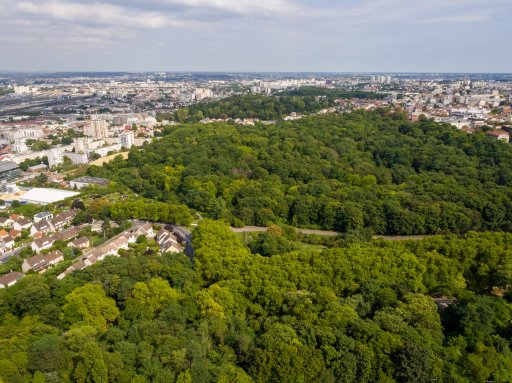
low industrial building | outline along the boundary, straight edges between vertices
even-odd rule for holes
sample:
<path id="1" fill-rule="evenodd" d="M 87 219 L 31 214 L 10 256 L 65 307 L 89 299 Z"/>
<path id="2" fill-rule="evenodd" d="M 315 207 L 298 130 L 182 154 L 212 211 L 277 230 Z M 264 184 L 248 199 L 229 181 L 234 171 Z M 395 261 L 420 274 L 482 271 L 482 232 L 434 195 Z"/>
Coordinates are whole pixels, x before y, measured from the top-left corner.
<path id="1" fill-rule="evenodd" d="M 43 205 L 56 202 L 72 197 L 79 195 L 79 193 L 71 191 L 55 189 L 47 188 L 33 188 L 19 198 L 20 202 L 31 203 L 36 204 Z"/>
<path id="2" fill-rule="evenodd" d="M 12 162 L 0 162 L 0 192 L 9 192 L 8 188 L 12 183 L 12 181 L 20 177 L 23 173 L 20 167 L 16 163 Z"/>

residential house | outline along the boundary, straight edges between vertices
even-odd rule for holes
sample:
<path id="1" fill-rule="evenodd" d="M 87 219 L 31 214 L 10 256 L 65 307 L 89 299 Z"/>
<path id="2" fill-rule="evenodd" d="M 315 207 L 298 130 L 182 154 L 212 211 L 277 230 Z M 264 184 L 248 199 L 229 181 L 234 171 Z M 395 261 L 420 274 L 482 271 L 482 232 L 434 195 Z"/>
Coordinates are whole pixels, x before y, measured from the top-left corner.
<path id="1" fill-rule="evenodd" d="M 83 260 L 79 260 L 81 261 L 75 263 L 69 267 L 63 272 L 57 276 L 58 281 L 59 280 L 61 280 L 64 278 L 68 275 L 74 272 L 74 271 L 81 270 L 87 267 L 88 266 Z"/>
<path id="2" fill-rule="evenodd" d="M 179 244 L 172 241 L 167 241 L 160 246 L 160 249 L 161 253 L 179 253 L 183 252 L 183 248 L 182 245 Z"/>
<path id="3" fill-rule="evenodd" d="M 14 220 L 11 219 L 7 217 L 0 217 L 0 226 L 5 228 L 9 228 L 13 226 Z"/>
<path id="4" fill-rule="evenodd" d="M 486 134 L 498 140 L 502 140 L 508 142 L 509 142 L 510 138 L 510 134 L 505 131 L 499 130 L 490 130 L 492 131 L 487 131 Z"/>
<path id="5" fill-rule="evenodd" d="M 55 241 L 68 241 L 78 236 L 80 229 L 77 227 L 72 227 L 68 229 L 58 233 L 55 233 L 51 238 Z"/>
<path id="6" fill-rule="evenodd" d="M 46 220 L 40 220 L 32 225 L 30 232 L 32 236 L 36 233 L 39 232 L 46 234 L 47 234 L 56 230 L 55 229 L 52 225 L 50 221 Z"/>
<path id="7" fill-rule="evenodd" d="M 9 236 L 9 233 L 4 229 L 0 229 L 0 239 Z"/>
<path id="8" fill-rule="evenodd" d="M 88 238 L 84 237 L 80 237 L 69 243 L 68 244 L 67 246 L 71 248 L 74 247 L 81 249 L 85 249 L 90 247 L 90 242 Z"/>
<path id="9" fill-rule="evenodd" d="M 15 247 L 15 242 L 13 238 L 9 236 L 7 236 L 1 240 L 1 247 L 6 250 L 9 250 Z"/>
<path id="10" fill-rule="evenodd" d="M 24 218 L 23 216 L 16 214 L 11 214 L 9 217 L 9 219 L 13 221 L 13 222 L 19 219 L 20 218 Z"/>
<path id="11" fill-rule="evenodd" d="M 43 233 L 39 232 L 36 233 L 32 236 L 33 240 L 41 238 L 45 236 Z"/>
<path id="12" fill-rule="evenodd" d="M 16 238 L 21 237 L 21 232 L 14 229 L 11 229 L 9 233 L 10 236 L 15 239 Z"/>
<path id="13" fill-rule="evenodd" d="M 62 279 L 76 270 L 80 270 L 104 259 L 108 256 L 119 256 L 119 250 L 123 249 L 128 250 L 130 243 L 134 243 L 141 234 L 149 238 L 155 235 L 151 223 L 144 223 L 136 229 L 123 232 L 87 253 L 84 256 L 81 260 L 67 269 L 56 278 Z M 85 246 L 85 241 L 89 242 L 86 237 L 83 241 L 81 238 L 68 244 L 69 247 L 78 247 L 79 244 L 83 242 Z M 96 225 L 101 228 L 102 221 L 95 221 Z"/>
<path id="14" fill-rule="evenodd" d="M 30 229 L 32 225 L 32 221 L 22 217 L 19 217 L 14 223 L 12 226 L 15 230 L 20 231 Z"/>
<path id="15" fill-rule="evenodd" d="M 0 288 L 4 288 L 12 286 L 17 283 L 17 281 L 23 277 L 23 274 L 19 272 L 12 272 L 11 270 L 11 272 L 0 277 Z"/>
<path id="16" fill-rule="evenodd" d="M 64 257 L 63 253 L 57 250 L 45 255 L 37 255 L 25 260 L 22 265 L 22 269 L 25 274 L 30 270 L 41 273 L 45 271 L 49 268 L 63 261 L 64 261 Z"/>
<path id="17" fill-rule="evenodd" d="M 155 236 L 151 223 L 147 222 L 142 225 L 136 230 L 138 236 L 139 235 L 144 235 L 148 238 L 151 238 Z"/>
<path id="18" fill-rule="evenodd" d="M 32 250 L 39 254 L 42 250 L 47 249 L 51 247 L 55 241 L 51 238 L 46 236 L 40 238 L 33 241 L 31 245 Z"/>
<path id="19" fill-rule="evenodd" d="M 55 228 L 56 232 L 57 230 L 61 230 L 63 228 L 67 225 L 71 224 L 76 214 L 76 210 L 69 210 L 69 211 L 61 213 L 56 216 L 51 220 L 51 225 Z"/>
<path id="20" fill-rule="evenodd" d="M 183 247 L 179 243 L 177 237 L 173 234 L 167 230 L 162 229 L 157 232 L 156 237 L 157 243 L 159 244 L 161 253 L 171 252 L 172 253 L 178 253 L 183 251 Z"/>
<path id="21" fill-rule="evenodd" d="M 53 214 L 47 211 L 43 212 L 41 212 L 34 215 L 33 219 L 34 223 L 37 223 L 43 220 L 49 221 L 54 218 Z"/>

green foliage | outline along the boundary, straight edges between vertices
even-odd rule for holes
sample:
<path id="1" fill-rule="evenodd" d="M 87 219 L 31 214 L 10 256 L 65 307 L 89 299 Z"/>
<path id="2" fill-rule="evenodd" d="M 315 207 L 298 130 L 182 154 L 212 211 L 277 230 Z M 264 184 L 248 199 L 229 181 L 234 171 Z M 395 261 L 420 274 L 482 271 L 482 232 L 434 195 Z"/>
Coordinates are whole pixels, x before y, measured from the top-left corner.
<path id="1" fill-rule="evenodd" d="M 37 159 L 27 159 L 20 163 L 20 168 L 24 171 L 26 171 L 29 167 L 41 164 L 42 162 L 43 161 L 39 158 L 35 158 Z"/>
<path id="2" fill-rule="evenodd" d="M 14 89 L 10 88 L 0 88 L 0 96 L 4 96 L 8 94 L 14 93 Z"/>
<path id="3" fill-rule="evenodd" d="M 512 158 L 512 147 L 482 134 L 467 135 L 447 125 L 425 120 L 415 123 L 406 120 L 402 113 L 379 110 L 372 112 L 358 111 L 341 115 L 314 116 L 297 121 L 251 127 L 226 124 L 189 124 L 167 127 L 165 131 L 166 136 L 142 148 L 132 148 L 126 161 L 115 161 L 100 168 L 91 166 L 89 174 L 114 180 L 146 198 L 175 205 L 185 204 L 211 218 L 228 220 L 234 226 L 282 224 L 310 228 L 321 228 L 350 233 L 346 239 L 353 242 L 374 234 L 419 234 L 464 233 L 470 230 L 512 230 L 512 172 L 509 168 Z M 267 103 L 274 99 L 265 97 Z"/>
<path id="4" fill-rule="evenodd" d="M 111 257 L 59 281 L 49 273 L 27 276 L 10 288 L 0 290 L 0 378 L 7 382 L 29 381 L 102 382 L 414 382 L 483 382 L 488 381 L 509 382 L 512 376 L 512 353 L 510 349 L 512 306 L 506 299 L 488 293 L 494 288 L 506 293 L 512 290 L 506 277 L 497 278 L 497 271 L 511 261 L 512 233 L 492 233 L 440 236 L 418 241 L 345 242 L 344 246 L 318 251 L 297 250 L 265 257 L 251 252 L 225 223 L 204 219 L 194 233 L 193 242 L 196 252 L 194 262 L 181 254 L 135 255 L 131 250 L 122 258 Z M 268 232 L 260 235 L 265 241 L 297 239 L 297 234 L 288 229 L 274 226 Z M 431 296 L 442 294 L 458 299 L 447 308 L 439 310 Z"/>
<path id="5" fill-rule="evenodd" d="M 82 325 L 90 325 L 104 332 L 107 328 L 107 324 L 115 320 L 119 316 L 119 311 L 115 305 L 115 301 L 107 297 L 101 285 L 87 284 L 75 290 L 65 297 L 66 303 L 63 307 L 62 317 L 63 323 L 69 326 Z"/>
<path id="6" fill-rule="evenodd" d="M 41 151 L 50 149 L 52 146 L 53 145 L 45 141 L 37 141 L 31 145 L 31 150 L 36 151 Z"/>

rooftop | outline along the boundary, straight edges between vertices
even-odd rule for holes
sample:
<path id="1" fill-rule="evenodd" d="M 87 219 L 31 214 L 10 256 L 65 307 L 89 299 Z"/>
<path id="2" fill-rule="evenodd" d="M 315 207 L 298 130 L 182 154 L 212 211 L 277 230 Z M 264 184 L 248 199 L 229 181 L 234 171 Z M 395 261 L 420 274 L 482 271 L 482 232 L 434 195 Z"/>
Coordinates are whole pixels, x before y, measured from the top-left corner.
<path id="1" fill-rule="evenodd" d="M 72 182 L 77 182 L 89 184 L 104 185 L 108 185 L 109 181 L 108 179 L 101 178 L 95 177 L 85 176 L 73 180 Z"/>
<path id="2" fill-rule="evenodd" d="M 12 162 L 0 162 L 0 173 L 3 172 L 19 169 L 20 169 L 18 165 L 16 163 Z"/>
<path id="3" fill-rule="evenodd" d="M 56 189 L 44 188 L 34 188 L 29 191 L 20 197 L 20 201 L 25 201 L 31 203 L 42 204 L 46 204 L 64 200 L 64 199 L 78 195 L 80 193 L 69 191 Z"/>

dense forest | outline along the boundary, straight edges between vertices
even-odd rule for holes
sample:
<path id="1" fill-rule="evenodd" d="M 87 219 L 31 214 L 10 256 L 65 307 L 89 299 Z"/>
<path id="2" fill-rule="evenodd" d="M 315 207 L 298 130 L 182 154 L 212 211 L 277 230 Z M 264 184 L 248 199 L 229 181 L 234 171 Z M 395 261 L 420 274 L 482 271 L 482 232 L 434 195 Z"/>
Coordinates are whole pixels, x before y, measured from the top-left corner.
<path id="1" fill-rule="evenodd" d="M 338 99 L 348 99 L 352 98 L 361 99 L 371 99 L 373 100 L 384 99 L 388 94 L 363 91 L 353 91 L 337 88 L 334 89 L 309 86 L 305 86 L 296 89 L 284 91 L 278 93 L 279 96 L 310 97 L 325 97 L 330 103 Z"/>
<path id="2" fill-rule="evenodd" d="M 194 235 L 195 262 L 180 254 L 158 256 L 130 251 L 120 258 L 113 257 L 57 282 L 52 272 L 29 275 L 12 287 L 0 291 L 0 379 L 6 382 L 118 382 L 123 383 L 286 382 L 415 382 L 504 383 L 512 381 L 512 354 L 510 350 L 512 307 L 509 289 L 512 282 L 512 235 L 501 233 L 438 237 L 416 242 L 386 242 L 362 243 L 315 251 L 295 251 L 266 257 L 254 253 L 223 223 L 203 219 Z M 457 297 L 445 308 L 438 308 L 432 296 L 442 294 Z M 287 235 L 276 230 L 268 234 L 288 241 Z"/>
<path id="3" fill-rule="evenodd" d="M 160 115 L 160 118 L 166 118 L 182 122 L 196 122 L 204 118 L 223 119 L 243 119 L 252 118 L 267 121 L 277 120 L 293 113 L 309 114 L 335 105 L 335 100 L 355 97 L 363 99 L 383 99 L 385 95 L 370 92 L 330 90 L 319 88 L 301 88 L 295 91 L 281 94 L 276 96 L 256 95 L 238 95 L 217 101 L 205 103 L 197 103 L 185 108 L 181 108 L 177 112 L 166 115 Z"/>
<path id="4" fill-rule="evenodd" d="M 338 115 L 315 116 L 270 125 L 240 126 L 225 123 L 176 125 L 165 128 L 164 137 L 142 148 L 132 148 L 126 161 L 119 158 L 101 168 L 92 166 L 89 170 L 90 175 L 109 178 L 147 198 L 173 204 L 183 204 L 214 219 L 225 219 L 235 226 L 252 225 L 289 224 L 297 227 L 332 229 L 343 232 L 370 230 L 377 234 L 419 234 L 464 233 L 470 230 L 512 230 L 512 147 L 480 133 L 468 134 L 456 130 L 449 125 L 426 120 L 411 122 L 400 112 L 377 110 L 372 112 L 360 111 Z"/>

